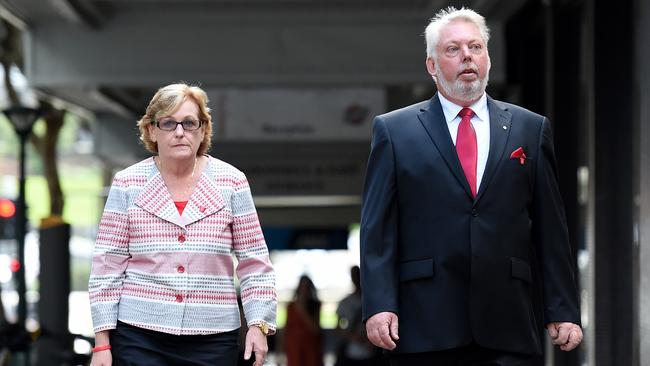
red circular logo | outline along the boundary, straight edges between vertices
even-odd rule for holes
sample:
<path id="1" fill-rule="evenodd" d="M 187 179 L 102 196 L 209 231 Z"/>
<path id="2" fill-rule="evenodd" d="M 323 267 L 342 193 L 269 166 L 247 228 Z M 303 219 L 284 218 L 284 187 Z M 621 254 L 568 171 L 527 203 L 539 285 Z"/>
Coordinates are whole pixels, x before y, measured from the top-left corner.
<path id="1" fill-rule="evenodd" d="M 0 199 L 0 218 L 9 218 L 13 217 L 16 211 L 16 208 L 14 202 L 8 199 Z"/>

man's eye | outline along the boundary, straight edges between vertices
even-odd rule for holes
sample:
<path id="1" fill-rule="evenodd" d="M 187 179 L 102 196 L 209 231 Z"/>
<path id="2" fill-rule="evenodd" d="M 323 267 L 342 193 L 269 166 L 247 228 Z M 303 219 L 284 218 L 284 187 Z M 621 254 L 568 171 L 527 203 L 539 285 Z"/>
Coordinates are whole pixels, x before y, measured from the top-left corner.
<path id="1" fill-rule="evenodd" d="M 457 54 L 459 50 L 459 48 L 455 46 L 451 47 L 448 47 L 446 51 L 447 54 L 452 56 Z"/>

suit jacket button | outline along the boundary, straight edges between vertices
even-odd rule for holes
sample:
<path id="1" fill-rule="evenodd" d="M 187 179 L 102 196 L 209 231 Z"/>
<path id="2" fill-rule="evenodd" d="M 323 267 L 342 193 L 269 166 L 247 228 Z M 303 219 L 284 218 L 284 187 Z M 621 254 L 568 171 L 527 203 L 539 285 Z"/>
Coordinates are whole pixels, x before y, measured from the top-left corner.
<path id="1" fill-rule="evenodd" d="M 478 211 L 476 209 L 472 209 L 471 211 L 471 215 L 474 217 L 477 217 L 478 215 Z"/>

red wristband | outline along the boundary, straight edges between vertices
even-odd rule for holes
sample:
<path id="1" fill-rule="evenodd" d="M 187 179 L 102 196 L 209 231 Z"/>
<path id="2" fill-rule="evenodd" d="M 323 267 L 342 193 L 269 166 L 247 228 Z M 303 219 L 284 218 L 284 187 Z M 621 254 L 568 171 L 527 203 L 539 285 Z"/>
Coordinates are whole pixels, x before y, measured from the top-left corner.
<path id="1" fill-rule="evenodd" d="M 111 349 L 111 345 L 110 344 L 106 344 L 106 345 L 97 346 L 93 348 L 92 349 L 92 353 L 101 352 L 99 351 L 109 350 Z"/>

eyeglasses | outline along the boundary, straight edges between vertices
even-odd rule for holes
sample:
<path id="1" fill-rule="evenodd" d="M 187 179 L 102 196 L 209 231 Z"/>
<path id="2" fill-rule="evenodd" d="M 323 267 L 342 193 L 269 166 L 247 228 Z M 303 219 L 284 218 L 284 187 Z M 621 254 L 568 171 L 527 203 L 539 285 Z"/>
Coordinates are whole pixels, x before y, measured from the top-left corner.
<path id="1" fill-rule="evenodd" d="M 180 122 L 178 122 L 172 118 L 164 118 L 160 120 L 151 122 L 155 125 L 160 129 L 166 131 L 175 131 L 180 124 L 185 131 L 192 131 L 197 130 L 203 125 L 203 121 L 190 118 L 187 118 Z"/>

